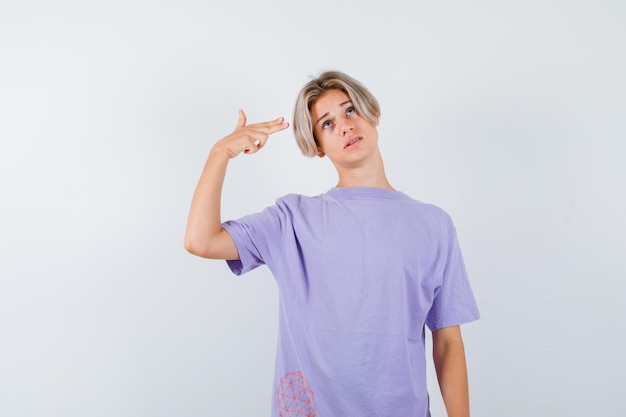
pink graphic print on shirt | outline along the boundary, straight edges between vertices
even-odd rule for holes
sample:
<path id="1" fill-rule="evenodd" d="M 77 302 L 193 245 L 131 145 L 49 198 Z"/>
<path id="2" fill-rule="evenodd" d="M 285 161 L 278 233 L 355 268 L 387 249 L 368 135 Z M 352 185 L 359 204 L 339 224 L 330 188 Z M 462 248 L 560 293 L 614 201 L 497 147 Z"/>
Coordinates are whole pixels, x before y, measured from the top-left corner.
<path id="1" fill-rule="evenodd" d="M 278 413 L 280 417 L 315 417 L 316 415 L 313 392 L 302 372 L 289 372 L 280 379 L 278 389 L 276 401 Z"/>

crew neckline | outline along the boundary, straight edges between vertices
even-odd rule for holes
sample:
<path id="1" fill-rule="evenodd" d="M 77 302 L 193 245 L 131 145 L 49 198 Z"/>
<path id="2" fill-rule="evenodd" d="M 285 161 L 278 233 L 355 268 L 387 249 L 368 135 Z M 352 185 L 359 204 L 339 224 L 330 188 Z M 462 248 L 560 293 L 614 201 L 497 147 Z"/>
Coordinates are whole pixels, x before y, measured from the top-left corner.
<path id="1" fill-rule="evenodd" d="M 335 197 L 365 197 L 388 198 L 407 198 L 406 194 L 396 190 L 390 190 L 382 188 L 365 186 L 363 187 L 333 187 L 326 193 Z"/>

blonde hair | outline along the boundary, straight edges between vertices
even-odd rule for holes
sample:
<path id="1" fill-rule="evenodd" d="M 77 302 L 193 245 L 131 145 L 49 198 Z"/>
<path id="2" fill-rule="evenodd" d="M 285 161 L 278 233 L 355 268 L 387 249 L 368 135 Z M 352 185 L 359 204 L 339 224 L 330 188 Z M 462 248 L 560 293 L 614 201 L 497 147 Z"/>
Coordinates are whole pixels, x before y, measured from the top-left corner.
<path id="1" fill-rule="evenodd" d="M 311 107 L 328 90 L 339 90 L 347 94 L 352 102 L 358 114 L 372 125 L 377 125 L 380 114 L 380 108 L 377 100 L 365 86 L 353 78 L 341 72 L 335 71 L 327 71 L 320 74 L 318 78 L 310 80 L 302 89 L 298 95 L 294 110 L 293 125 L 296 141 L 303 155 L 310 157 L 318 155 L 318 142 L 313 130 L 313 122 L 311 114 Z"/>

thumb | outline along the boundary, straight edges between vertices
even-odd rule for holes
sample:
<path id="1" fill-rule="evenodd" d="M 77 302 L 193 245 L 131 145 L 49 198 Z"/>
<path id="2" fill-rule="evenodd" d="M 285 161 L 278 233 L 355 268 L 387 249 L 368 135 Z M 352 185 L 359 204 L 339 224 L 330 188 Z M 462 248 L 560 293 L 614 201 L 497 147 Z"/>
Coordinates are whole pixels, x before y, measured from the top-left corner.
<path id="1" fill-rule="evenodd" d="M 239 116 L 239 117 L 236 128 L 237 129 L 244 127 L 245 127 L 247 119 L 245 114 L 243 110 L 241 109 L 238 110 Z"/>

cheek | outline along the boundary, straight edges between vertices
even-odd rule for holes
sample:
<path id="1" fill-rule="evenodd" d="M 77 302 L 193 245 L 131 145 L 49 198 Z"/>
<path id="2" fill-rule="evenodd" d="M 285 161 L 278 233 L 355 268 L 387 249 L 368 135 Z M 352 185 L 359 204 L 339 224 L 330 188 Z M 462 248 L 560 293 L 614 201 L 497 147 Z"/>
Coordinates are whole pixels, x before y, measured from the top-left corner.
<path id="1" fill-rule="evenodd" d="M 315 139 L 315 144 L 319 147 L 321 147 L 323 143 L 323 138 L 316 132 L 314 132 L 313 135 L 314 141 Z"/>
<path id="2" fill-rule="evenodd" d="M 322 143 L 328 135 L 328 132 L 324 130 L 316 130 L 318 131 L 314 131 L 314 136 L 315 138 L 318 143 Z"/>

